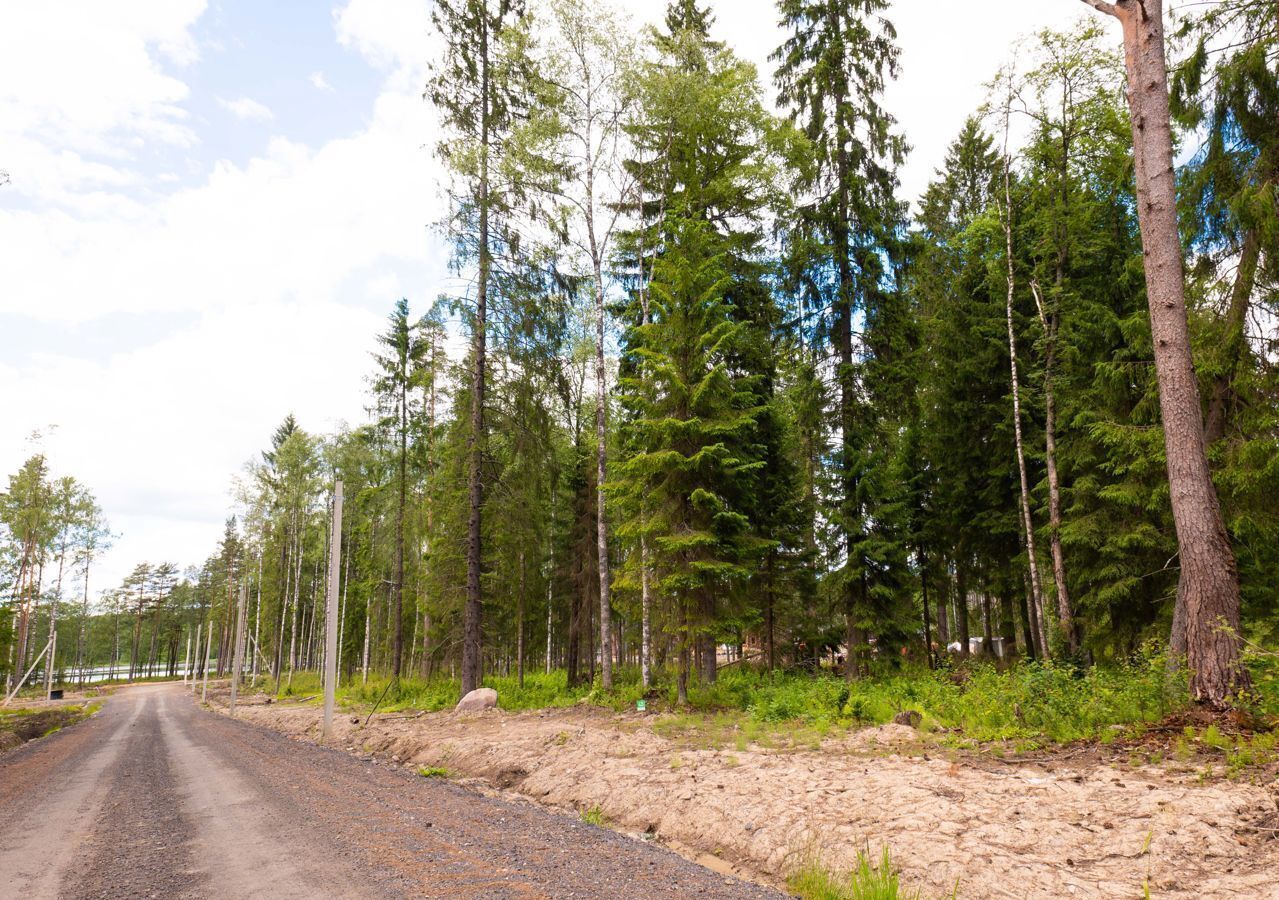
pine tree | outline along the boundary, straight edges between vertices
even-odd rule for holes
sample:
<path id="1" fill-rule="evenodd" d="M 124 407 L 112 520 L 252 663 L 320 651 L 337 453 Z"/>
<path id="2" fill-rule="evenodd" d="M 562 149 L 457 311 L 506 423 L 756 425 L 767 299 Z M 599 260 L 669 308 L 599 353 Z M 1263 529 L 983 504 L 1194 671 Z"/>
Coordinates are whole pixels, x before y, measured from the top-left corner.
<path id="1" fill-rule="evenodd" d="M 1239 586 L 1236 563 L 1208 465 L 1199 392 L 1194 373 L 1186 311 L 1184 269 L 1177 216 L 1162 0 L 1086 0 L 1091 6 L 1120 20 L 1124 31 L 1139 215 L 1169 481 L 1180 555 L 1179 604 L 1184 606 L 1192 696 L 1215 707 L 1228 706 L 1237 692 L 1250 684 L 1240 655 Z"/>

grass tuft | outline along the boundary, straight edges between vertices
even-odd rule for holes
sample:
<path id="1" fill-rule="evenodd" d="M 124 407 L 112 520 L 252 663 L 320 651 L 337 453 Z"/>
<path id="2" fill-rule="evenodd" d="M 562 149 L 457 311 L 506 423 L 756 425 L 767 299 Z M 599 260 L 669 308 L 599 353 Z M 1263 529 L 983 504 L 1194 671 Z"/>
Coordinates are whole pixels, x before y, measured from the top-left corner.
<path id="1" fill-rule="evenodd" d="M 791 892 L 804 900 L 920 900 L 921 894 L 917 891 L 904 893 L 892 864 L 889 851 L 885 846 L 877 863 L 872 861 L 868 853 L 859 851 L 855 869 L 846 873 L 835 873 L 814 859 L 805 863 L 787 880 Z"/>

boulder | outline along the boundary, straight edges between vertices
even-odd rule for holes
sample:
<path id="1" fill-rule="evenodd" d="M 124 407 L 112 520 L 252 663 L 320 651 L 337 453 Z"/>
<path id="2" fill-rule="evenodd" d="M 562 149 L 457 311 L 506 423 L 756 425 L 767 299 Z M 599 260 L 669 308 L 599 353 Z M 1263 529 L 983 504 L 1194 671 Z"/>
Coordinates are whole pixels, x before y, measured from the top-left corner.
<path id="1" fill-rule="evenodd" d="M 903 710 L 895 715 L 893 719 L 893 723 L 899 725 L 905 725 L 913 728 L 917 728 L 921 721 L 921 714 L 914 710 Z"/>
<path id="2" fill-rule="evenodd" d="M 497 692 L 490 688 L 478 688 L 465 695 L 455 707 L 455 713 L 466 713 L 481 712 L 497 707 Z"/>

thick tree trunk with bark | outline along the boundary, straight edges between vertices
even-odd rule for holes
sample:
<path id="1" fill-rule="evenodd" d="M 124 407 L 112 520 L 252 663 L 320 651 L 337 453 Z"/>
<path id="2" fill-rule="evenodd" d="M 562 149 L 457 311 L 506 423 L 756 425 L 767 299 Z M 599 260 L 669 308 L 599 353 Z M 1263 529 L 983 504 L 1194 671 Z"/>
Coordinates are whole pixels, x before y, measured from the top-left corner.
<path id="1" fill-rule="evenodd" d="M 1226 532 L 1207 461 L 1199 392 L 1193 367 L 1185 302 L 1183 260 L 1177 219 L 1162 0 L 1084 0 L 1090 5 L 1117 18 L 1123 27 L 1139 218 L 1172 508 L 1177 535 L 1181 568 L 1178 592 L 1183 595 L 1191 694 L 1196 700 L 1224 709 L 1250 681 L 1241 658 L 1239 589 L 1234 555 Z"/>

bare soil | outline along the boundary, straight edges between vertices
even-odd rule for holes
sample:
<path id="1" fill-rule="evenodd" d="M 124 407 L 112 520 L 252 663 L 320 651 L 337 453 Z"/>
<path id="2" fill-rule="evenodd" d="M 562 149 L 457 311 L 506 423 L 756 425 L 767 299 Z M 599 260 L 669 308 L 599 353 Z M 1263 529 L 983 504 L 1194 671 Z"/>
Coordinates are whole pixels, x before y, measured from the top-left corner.
<path id="1" fill-rule="evenodd" d="M 95 717 L 0 756 L 0 898 L 92 900 L 103 898 L 471 898 L 696 897 L 769 899 L 777 893 L 704 869 L 660 848 L 523 803 L 482 796 L 445 780 L 419 778 L 405 769 L 288 739 L 282 734 L 200 710 L 180 684 L 137 687 L 116 692 Z"/>
<path id="2" fill-rule="evenodd" d="M 1096 897 L 1164 897 L 1279 898 L 1279 786 L 1272 771 L 1253 771 L 1253 782 L 1204 777 L 1194 766 L 1131 764 L 1120 754 L 1080 748 L 1019 760 L 945 750 L 903 724 L 843 733 L 812 748 L 713 749 L 660 735 L 653 717 L 580 708 L 521 713 L 378 715 L 369 725 L 340 714 L 337 744 L 358 755 L 409 768 L 440 767 L 502 792 L 571 811 L 598 808 L 619 831 L 651 835 L 694 859 L 710 862 L 761 882 L 780 884 L 800 863 L 815 858 L 836 869 L 849 866 L 859 850 L 889 847 L 906 883 L 933 897 L 957 893 L 961 898 Z M 260 700 L 242 709 L 242 717 L 307 741 L 318 738 L 320 711 L 316 706 L 263 705 Z"/>

